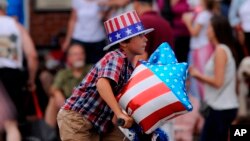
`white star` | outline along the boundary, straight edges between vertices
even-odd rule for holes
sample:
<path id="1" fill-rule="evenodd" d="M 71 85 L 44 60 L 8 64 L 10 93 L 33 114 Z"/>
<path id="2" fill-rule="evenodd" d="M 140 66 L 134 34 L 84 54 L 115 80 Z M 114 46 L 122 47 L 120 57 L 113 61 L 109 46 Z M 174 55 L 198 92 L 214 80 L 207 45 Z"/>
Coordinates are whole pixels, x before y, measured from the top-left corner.
<path id="1" fill-rule="evenodd" d="M 173 88 L 175 88 L 175 86 L 173 85 L 170 86 Z"/>
<path id="2" fill-rule="evenodd" d="M 138 31 L 142 30 L 142 27 L 139 25 L 136 26 L 136 27 Z"/>
<path id="3" fill-rule="evenodd" d="M 178 80 L 176 79 L 174 79 L 174 82 L 178 82 Z"/>
<path id="4" fill-rule="evenodd" d="M 161 57 L 165 57 L 165 55 L 163 54 L 161 54 Z"/>
<path id="5" fill-rule="evenodd" d="M 172 55 L 168 55 L 169 58 L 172 58 Z"/>
<path id="6" fill-rule="evenodd" d="M 169 75 L 172 76 L 173 75 L 170 71 Z"/>
<path id="7" fill-rule="evenodd" d="M 183 101 L 187 101 L 186 98 L 183 98 Z"/>
<path id="8" fill-rule="evenodd" d="M 172 67 L 173 70 L 176 70 L 176 67 Z"/>
<path id="9" fill-rule="evenodd" d="M 188 105 L 188 108 L 192 108 L 192 106 L 190 105 Z"/>
<path id="10" fill-rule="evenodd" d="M 167 70 L 167 67 L 164 67 L 164 70 Z"/>
<path id="11" fill-rule="evenodd" d="M 169 82 L 169 79 L 166 79 L 166 82 Z"/>
<path id="12" fill-rule="evenodd" d="M 160 76 L 164 76 L 163 72 L 162 74 L 161 72 Z"/>
<path id="13" fill-rule="evenodd" d="M 129 35 L 132 34 L 132 30 L 128 28 L 127 28 L 126 32 L 128 36 Z"/>
<path id="14" fill-rule="evenodd" d="M 157 68 L 154 70 L 157 72 L 160 70 Z"/>
<path id="15" fill-rule="evenodd" d="M 115 35 L 117 39 L 121 38 L 121 34 L 118 33 Z"/>
<path id="16" fill-rule="evenodd" d="M 177 94 L 180 95 L 181 94 L 178 90 Z"/>
<path id="17" fill-rule="evenodd" d="M 154 134 L 152 138 L 152 141 L 157 141 L 158 139 L 159 134 L 154 135 L 156 134 Z"/>
<path id="18" fill-rule="evenodd" d="M 112 42 L 112 37 L 109 37 L 109 41 Z"/>

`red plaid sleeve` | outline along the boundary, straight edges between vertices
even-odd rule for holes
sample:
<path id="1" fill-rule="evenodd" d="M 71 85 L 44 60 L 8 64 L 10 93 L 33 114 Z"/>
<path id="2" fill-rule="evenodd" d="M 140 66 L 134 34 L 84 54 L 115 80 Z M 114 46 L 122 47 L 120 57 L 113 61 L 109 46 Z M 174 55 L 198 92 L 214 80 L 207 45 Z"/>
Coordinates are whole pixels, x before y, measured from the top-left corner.
<path id="1" fill-rule="evenodd" d="M 97 71 L 99 71 L 98 74 L 98 78 L 104 77 L 112 80 L 118 84 L 120 73 L 121 75 L 122 66 L 123 68 L 124 59 L 118 56 L 111 56 L 113 57 L 108 57 L 102 61 L 100 65 L 101 65 L 101 68 Z"/>

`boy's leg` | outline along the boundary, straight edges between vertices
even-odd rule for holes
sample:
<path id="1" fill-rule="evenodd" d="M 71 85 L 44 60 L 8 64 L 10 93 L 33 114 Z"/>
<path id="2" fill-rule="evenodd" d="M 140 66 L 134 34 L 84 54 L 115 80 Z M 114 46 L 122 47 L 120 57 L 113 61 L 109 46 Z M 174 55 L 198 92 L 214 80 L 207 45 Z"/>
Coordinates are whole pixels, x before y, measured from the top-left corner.
<path id="1" fill-rule="evenodd" d="M 92 125 L 89 121 L 84 118 L 83 117 L 82 115 L 76 112 L 67 110 L 60 110 L 58 114 L 57 119 L 60 135 L 61 140 L 64 141 L 99 141 L 99 137 L 98 134 L 92 131 L 93 126 Z"/>
<path id="2" fill-rule="evenodd" d="M 112 131 L 106 134 L 102 135 L 102 137 L 101 141 L 128 141 L 130 140 L 126 139 L 125 135 L 123 134 L 117 126 L 115 126 L 112 130 Z"/>

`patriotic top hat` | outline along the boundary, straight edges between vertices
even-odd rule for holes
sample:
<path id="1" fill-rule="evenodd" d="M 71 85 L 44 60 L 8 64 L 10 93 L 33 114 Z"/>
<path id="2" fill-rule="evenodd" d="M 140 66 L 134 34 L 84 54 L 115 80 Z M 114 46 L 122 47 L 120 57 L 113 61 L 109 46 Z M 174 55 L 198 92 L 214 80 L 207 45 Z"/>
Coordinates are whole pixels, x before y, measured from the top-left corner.
<path id="1" fill-rule="evenodd" d="M 130 11 L 112 18 L 104 22 L 104 24 L 108 38 L 109 42 L 110 43 L 106 46 L 105 46 L 103 50 L 107 50 L 112 46 L 125 40 L 140 34 L 144 33 L 146 34 L 154 30 L 153 28 L 148 29 L 144 29 L 143 25 L 135 11 Z"/>

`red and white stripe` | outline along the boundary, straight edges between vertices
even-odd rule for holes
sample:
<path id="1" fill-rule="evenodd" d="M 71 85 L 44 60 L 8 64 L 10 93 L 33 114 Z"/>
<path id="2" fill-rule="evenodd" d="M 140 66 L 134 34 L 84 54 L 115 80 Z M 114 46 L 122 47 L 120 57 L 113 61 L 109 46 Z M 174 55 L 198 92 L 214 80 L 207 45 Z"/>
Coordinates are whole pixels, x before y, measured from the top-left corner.
<path id="1" fill-rule="evenodd" d="M 187 112 L 185 108 L 175 95 L 172 92 L 154 73 L 142 64 L 136 68 L 131 77 L 128 83 L 123 90 L 118 98 L 119 103 L 128 113 L 130 115 L 135 119 L 136 123 L 140 124 L 143 129 L 145 133 L 150 133 L 152 132 L 161 125 L 163 121 L 165 121 L 185 112 Z"/>
<path id="2" fill-rule="evenodd" d="M 134 11 L 130 11 L 132 12 L 128 12 L 121 15 L 108 20 L 105 23 L 104 21 L 104 26 L 106 30 L 107 33 L 109 34 L 116 31 L 128 26 L 132 25 L 136 23 L 140 22 L 140 21 L 136 12 Z"/>

